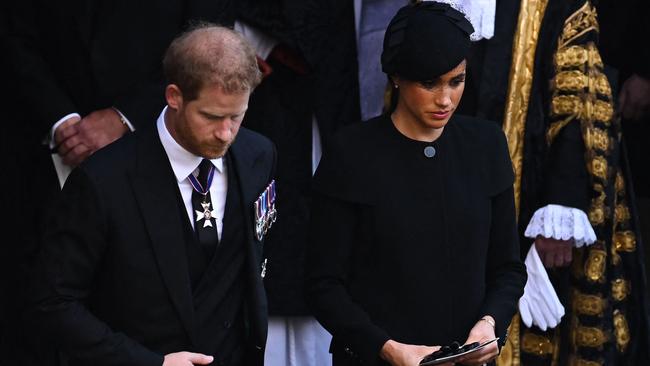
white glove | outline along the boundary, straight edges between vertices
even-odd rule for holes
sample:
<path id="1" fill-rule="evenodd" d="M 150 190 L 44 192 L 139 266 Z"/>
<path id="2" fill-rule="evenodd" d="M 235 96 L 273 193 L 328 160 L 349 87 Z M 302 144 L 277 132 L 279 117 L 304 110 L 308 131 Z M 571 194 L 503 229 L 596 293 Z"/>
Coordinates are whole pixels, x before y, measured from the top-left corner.
<path id="1" fill-rule="evenodd" d="M 553 328 L 557 326 L 565 313 L 565 311 L 549 279 L 548 275 L 533 243 L 530 249 L 525 260 L 528 276 L 523 295 L 519 300 L 519 311 L 523 322 L 528 328 L 533 324 L 544 331 L 548 328 Z"/>

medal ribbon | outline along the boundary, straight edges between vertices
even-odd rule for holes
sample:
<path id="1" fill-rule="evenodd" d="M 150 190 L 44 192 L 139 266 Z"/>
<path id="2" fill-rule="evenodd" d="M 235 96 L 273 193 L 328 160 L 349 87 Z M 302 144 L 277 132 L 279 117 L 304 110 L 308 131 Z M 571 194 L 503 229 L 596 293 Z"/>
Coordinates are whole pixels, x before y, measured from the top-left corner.
<path id="1" fill-rule="evenodd" d="M 200 194 L 204 196 L 206 196 L 209 191 L 210 188 L 213 180 L 214 174 L 214 170 L 215 170 L 214 166 L 211 166 L 209 172 L 208 171 L 207 187 L 204 188 L 198 180 L 192 173 L 188 176 L 190 183 L 195 191 Z"/>

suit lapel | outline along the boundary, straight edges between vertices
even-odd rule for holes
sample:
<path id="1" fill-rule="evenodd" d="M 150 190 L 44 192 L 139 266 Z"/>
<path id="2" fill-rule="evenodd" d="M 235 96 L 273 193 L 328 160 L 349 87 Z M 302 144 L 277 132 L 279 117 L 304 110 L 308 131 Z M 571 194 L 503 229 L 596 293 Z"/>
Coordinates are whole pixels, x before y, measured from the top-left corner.
<path id="1" fill-rule="evenodd" d="M 268 171 L 257 166 L 260 159 L 259 152 L 255 152 L 250 145 L 246 143 L 245 138 L 238 138 L 230 148 L 235 174 L 238 174 L 241 197 L 244 205 L 242 206 L 249 217 L 252 212 L 252 203 L 260 193 L 259 188 L 263 183 L 264 175 Z"/>
<path id="2" fill-rule="evenodd" d="M 170 164 L 155 128 L 141 129 L 142 134 L 138 136 L 137 153 L 137 167 L 133 177 L 133 186 L 145 225 L 150 237 L 152 245 L 161 275 L 166 285 L 173 303 L 177 309 L 182 322 L 191 340 L 196 345 L 194 331 L 194 311 L 185 244 L 182 221 L 187 219 L 179 210 L 180 192 Z"/>

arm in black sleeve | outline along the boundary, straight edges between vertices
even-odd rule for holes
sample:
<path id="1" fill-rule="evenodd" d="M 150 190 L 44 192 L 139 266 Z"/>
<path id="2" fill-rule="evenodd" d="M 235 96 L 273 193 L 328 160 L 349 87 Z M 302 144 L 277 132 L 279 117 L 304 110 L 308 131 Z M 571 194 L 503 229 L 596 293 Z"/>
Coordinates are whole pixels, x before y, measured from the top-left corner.
<path id="1" fill-rule="evenodd" d="M 6 74 L 12 87 L 12 94 L 22 112 L 31 114 L 31 120 L 39 124 L 36 129 L 44 138 L 57 120 L 71 113 L 79 112 L 73 101 L 57 80 L 43 54 L 42 47 L 43 40 L 41 36 L 35 15 L 39 10 L 35 1 L 29 0 L 12 2 L 8 9 L 8 23 L 6 32 L 1 37 L 1 45 L 11 72 Z"/>
<path id="2" fill-rule="evenodd" d="M 128 93 L 117 96 L 112 106 L 116 108 L 130 121 L 136 129 L 152 124 L 157 116 L 165 105 L 165 100 L 164 96 L 165 84 L 160 73 L 159 78 L 153 77 L 147 81 L 142 81 L 131 87 Z"/>
<path id="3" fill-rule="evenodd" d="M 347 290 L 346 283 L 350 269 L 356 228 L 358 224 L 358 214 L 354 204 L 319 194 L 315 194 L 312 205 L 311 232 L 311 244 L 307 251 L 306 260 L 306 275 L 307 281 L 306 298 L 316 317 L 325 328 L 332 333 L 336 342 L 370 364 L 375 364 L 383 344 L 391 338 L 385 331 L 374 325 L 368 315 L 361 306 L 354 301 Z"/>
<path id="4" fill-rule="evenodd" d="M 517 309 L 518 300 L 522 296 L 527 277 L 525 265 L 521 261 L 514 200 L 514 190 L 513 186 L 514 176 L 505 136 L 499 128 L 491 129 L 494 135 L 485 140 L 488 153 L 485 154 L 486 181 L 491 201 L 489 240 L 486 262 L 486 292 L 479 316 L 490 315 L 494 318 L 496 323 L 495 331 L 502 345 L 506 340 L 506 331 L 511 320 Z"/>
<path id="5" fill-rule="evenodd" d="M 506 331 L 513 315 L 517 310 L 517 303 L 523 292 L 527 277 L 525 266 L 521 261 L 515 214 L 513 188 L 509 188 L 493 197 L 492 202 L 491 215 L 492 219 L 486 270 L 486 295 L 482 307 L 481 315 L 490 315 L 495 319 L 496 325 L 495 331 L 501 343 L 505 342 Z"/>
<path id="6" fill-rule="evenodd" d="M 543 197 L 544 206 L 550 204 L 555 204 L 579 209 L 586 213 L 589 206 L 590 196 L 589 177 L 585 161 L 585 149 L 580 125 L 577 119 L 564 126 L 550 146 L 545 164 L 545 181 Z"/>
<path id="7" fill-rule="evenodd" d="M 61 199 L 51 217 L 44 239 L 44 246 L 40 258 L 35 284 L 34 320 L 55 345 L 70 357 L 85 364 L 99 365 L 128 365 L 161 366 L 164 359 L 162 355 L 155 353 L 123 334 L 114 331 L 105 323 L 94 315 L 84 304 L 93 287 L 93 280 L 100 267 L 108 245 L 108 226 L 101 202 L 93 184 L 83 170 L 78 168 L 73 171 L 64 187 Z"/>

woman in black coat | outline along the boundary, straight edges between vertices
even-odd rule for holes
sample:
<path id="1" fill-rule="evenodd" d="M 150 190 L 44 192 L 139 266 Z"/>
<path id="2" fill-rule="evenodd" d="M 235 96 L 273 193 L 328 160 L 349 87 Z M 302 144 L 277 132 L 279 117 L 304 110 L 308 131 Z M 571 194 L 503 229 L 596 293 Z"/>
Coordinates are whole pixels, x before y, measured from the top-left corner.
<path id="1" fill-rule="evenodd" d="M 507 328 L 526 281 L 525 269 L 520 259 L 513 199 L 513 174 L 504 135 L 495 123 L 453 115 L 463 93 L 466 56 L 472 27 L 462 14 L 444 3 L 424 2 L 402 8 L 391 21 L 385 35 L 382 65 L 398 92 L 397 105 L 391 113 L 346 128 L 332 141 L 315 176 L 312 224 L 312 243 L 307 256 L 307 298 L 317 318 L 333 335 L 331 349 L 335 365 L 416 365 L 428 354 L 455 341 L 467 343 L 488 341 L 498 336 L 503 345 Z M 462 359 L 463 364 L 478 365 L 492 361 L 499 352 L 495 343 Z"/>

